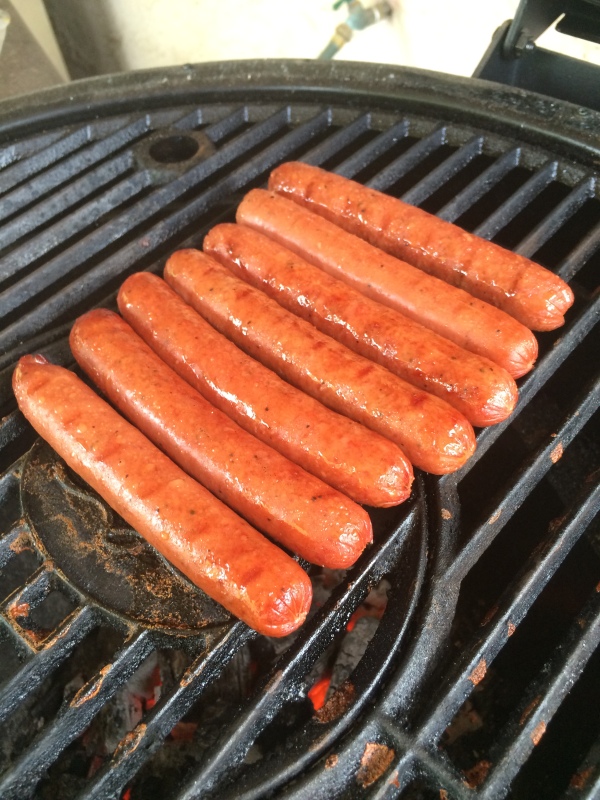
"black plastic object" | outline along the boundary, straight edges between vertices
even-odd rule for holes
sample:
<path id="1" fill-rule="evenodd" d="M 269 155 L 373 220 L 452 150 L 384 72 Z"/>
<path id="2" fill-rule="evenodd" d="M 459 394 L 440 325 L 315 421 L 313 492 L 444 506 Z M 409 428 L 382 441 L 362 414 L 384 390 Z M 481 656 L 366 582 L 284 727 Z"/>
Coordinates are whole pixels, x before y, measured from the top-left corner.
<path id="1" fill-rule="evenodd" d="M 437 798 L 595 798 L 599 791 L 600 695 L 597 677 L 600 630 L 600 549 L 596 519 L 599 503 L 598 349 L 600 217 L 597 176 L 599 113 L 518 89 L 380 65 L 302 62 L 242 62 L 171 69 L 91 80 L 0 106 L 0 328 L 1 476 L 0 488 L 0 797 L 151 798 Z M 98 305 L 114 305 L 115 291 L 126 276 L 142 268 L 158 272 L 176 247 L 199 245 L 209 226 L 232 217 L 239 200 L 251 187 L 264 186 L 270 169 L 288 159 L 302 159 L 373 185 L 537 260 L 570 281 L 577 299 L 563 329 L 539 336 L 541 356 L 533 372 L 521 380 L 519 407 L 507 422 L 479 433 L 477 454 L 458 474 L 437 478 L 418 474 L 412 499 L 398 509 L 374 512 L 375 543 L 347 574 L 310 570 L 313 584 L 329 590 L 299 633 L 280 643 L 258 637 L 237 621 L 195 630 L 172 623 L 173 606 L 165 602 L 163 617 L 146 623 L 126 605 L 98 595 L 87 576 L 52 551 L 43 528 L 54 512 L 50 497 L 31 496 L 44 476 L 32 474 L 43 450 L 15 406 L 9 382 L 14 362 L 25 352 L 41 351 L 55 363 L 72 364 L 66 338 L 76 314 Z M 186 653 L 187 663 L 111 752 L 89 753 L 90 742 L 121 693 L 158 653 Z M 388 587 L 387 606 L 363 643 L 364 653 L 316 711 L 307 693 L 324 676 L 347 665 L 350 635 L 370 611 L 363 601 L 376 586 Z M 167 136 L 183 160 L 152 163 L 153 142 Z M 174 735 L 181 721 L 195 731 L 184 745 Z M 210 141 L 202 156 L 185 142 Z M 231 691 L 243 667 L 244 692 Z M 115 544 L 132 545 L 131 533 Z"/>
<path id="2" fill-rule="evenodd" d="M 600 4 L 595 0 L 521 0 L 514 19 L 506 22 L 495 32 L 490 45 L 474 73 L 474 77 L 519 87 L 600 111 L 600 66 L 537 46 L 536 40 L 542 33 L 559 20 L 556 28 L 560 33 L 595 42 L 600 41 Z"/>

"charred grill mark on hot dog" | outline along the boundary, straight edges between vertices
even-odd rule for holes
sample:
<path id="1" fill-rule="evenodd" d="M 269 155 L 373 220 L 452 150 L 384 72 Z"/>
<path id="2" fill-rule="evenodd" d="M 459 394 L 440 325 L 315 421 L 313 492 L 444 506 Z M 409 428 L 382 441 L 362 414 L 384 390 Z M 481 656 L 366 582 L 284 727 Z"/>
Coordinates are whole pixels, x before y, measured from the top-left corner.
<path id="1" fill-rule="evenodd" d="M 382 367 L 356 354 L 281 307 L 262 292 L 244 283 L 211 258 L 196 250 L 183 250 L 171 256 L 165 269 L 166 280 L 213 325 L 248 353 L 279 373 L 288 381 L 335 410 L 362 423 L 398 444 L 414 465 L 437 474 L 453 471 L 461 466 L 473 452 L 475 445 L 473 430 L 464 416 L 443 401 L 408 384 Z"/>

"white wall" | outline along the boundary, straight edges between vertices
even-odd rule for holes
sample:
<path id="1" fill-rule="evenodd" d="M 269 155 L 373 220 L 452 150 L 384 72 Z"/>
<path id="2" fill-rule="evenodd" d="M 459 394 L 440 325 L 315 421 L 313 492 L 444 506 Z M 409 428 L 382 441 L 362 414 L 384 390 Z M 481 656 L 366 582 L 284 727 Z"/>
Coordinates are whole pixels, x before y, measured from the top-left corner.
<path id="1" fill-rule="evenodd" d="M 337 26 L 347 15 L 346 7 L 333 12 L 333 0 L 197 0 L 46 0 L 63 10 L 63 15 L 81 16 L 89 37 L 78 45 L 92 49 L 100 71 L 113 72 L 186 63 L 246 58 L 315 58 L 327 44 Z M 413 66 L 460 75 L 471 75 L 486 49 L 496 28 L 514 15 L 519 0 L 389 0 L 395 9 L 394 17 L 355 34 L 354 39 L 341 50 L 336 58 Z M 538 42 L 543 46 L 600 63 L 600 45 L 583 42 L 550 31 Z M 42 0 L 12 0 L 21 15 L 37 22 L 38 28 L 44 28 Z M 376 0 L 362 0 L 365 6 Z"/>
<path id="2" fill-rule="evenodd" d="M 102 46 L 112 52 L 120 70 L 225 59 L 283 57 L 315 58 L 328 42 L 337 26 L 347 15 L 347 10 L 332 11 L 333 0 L 304 0 L 297 2 L 282 0 L 91 0 L 80 1 L 91 8 L 100 6 L 109 23 L 110 32 Z M 505 20 L 512 17 L 519 0 L 454 0 L 391 0 L 397 10 L 391 21 L 384 21 L 356 34 L 354 39 L 342 49 L 337 58 L 409 65 L 467 75 L 472 73 L 497 27 Z M 375 0 L 364 0 L 366 6 Z"/>

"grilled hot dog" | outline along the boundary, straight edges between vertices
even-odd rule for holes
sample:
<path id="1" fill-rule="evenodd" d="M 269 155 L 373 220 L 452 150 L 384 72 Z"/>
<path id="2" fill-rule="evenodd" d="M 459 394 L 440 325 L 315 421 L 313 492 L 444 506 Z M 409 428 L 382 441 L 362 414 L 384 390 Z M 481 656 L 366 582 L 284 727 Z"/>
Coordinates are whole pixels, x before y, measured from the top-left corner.
<path id="1" fill-rule="evenodd" d="M 144 434 L 190 474 L 251 523 L 307 560 L 331 568 L 345 568 L 353 564 L 372 537 L 370 517 L 362 508 L 245 431 L 207 401 L 162 361 L 125 321 L 111 311 L 98 309 L 79 317 L 72 329 L 70 339 L 71 349 L 78 363 L 102 391 Z"/>
<path id="2" fill-rule="evenodd" d="M 344 281 L 368 297 L 391 307 L 465 349 L 490 360 L 507 370 L 513 378 L 521 377 L 533 367 L 538 351 L 537 340 L 530 330 L 505 312 L 448 283 L 396 258 L 298 204 L 278 194 L 256 189 L 247 194 L 237 210 L 237 221 L 264 233 L 331 275 Z"/>
<path id="3" fill-rule="evenodd" d="M 315 325 L 318 329 L 341 342 L 354 351 L 386 367 L 408 382 L 445 400 L 461 412 L 473 425 L 484 426 L 500 422 L 511 414 L 518 396 L 516 384 L 507 372 L 490 361 L 467 351 L 397 312 L 365 297 L 361 293 L 305 261 L 278 243 L 249 228 L 240 225 L 222 224 L 212 229 L 204 239 L 204 251 L 252 285 L 262 290 L 285 308 Z"/>
<path id="4" fill-rule="evenodd" d="M 281 307 L 263 293 L 240 280 L 211 258 L 196 250 L 183 250 L 171 255 L 165 269 L 166 280 L 211 323 L 251 355 L 278 372 L 289 381 L 335 410 L 363 423 L 398 444 L 414 465 L 437 474 L 452 471 L 463 465 L 476 446 L 473 431 L 467 420 L 448 404 L 408 384 L 382 367 L 356 354 Z"/>
<path id="5" fill-rule="evenodd" d="M 178 296 L 163 280 L 149 273 L 138 273 L 128 278 L 120 289 L 118 302 L 121 313 L 158 355 L 214 405 L 251 433 L 305 469 L 358 502 L 383 507 L 396 505 L 408 497 L 413 477 L 411 465 L 398 447 L 372 431 L 326 408 L 320 403 L 291 386 L 257 361 L 247 355 L 219 333 Z"/>
<path id="6" fill-rule="evenodd" d="M 13 386 L 20 409 L 36 430 L 105 501 L 193 582 L 254 629 L 269 636 L 284 636 L 301 625 L 309 609 L 312 593 L 310 581 L 299 565 L 185 473 L 70 371 L 50 364 L 42 356 L 26 356 L 19 361 L 13 377 Z"/>
<path id="7" fill-rule="evenodd" d="M 269 182 L 269 188 L 303 204 L 351 233 L 358 235 L 380 248 L 500 308 L 531 329 L 542 331 L 552 330 L 564 324 L 564 314 L 572 305 L 574 297 L 568 285 L 556 275 L 530 260 L 465 231 L 455 225 L 399 200 L 345 178 L 305 164 L 291 162 L 274 169 Z"/>

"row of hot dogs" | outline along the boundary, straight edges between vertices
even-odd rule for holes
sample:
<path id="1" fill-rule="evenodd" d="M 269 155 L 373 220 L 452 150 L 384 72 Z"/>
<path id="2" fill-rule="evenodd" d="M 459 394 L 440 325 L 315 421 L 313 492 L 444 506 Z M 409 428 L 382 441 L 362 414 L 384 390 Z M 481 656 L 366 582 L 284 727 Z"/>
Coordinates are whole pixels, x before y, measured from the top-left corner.
<path id="1" fill-rule="evenodd" d="M 300 164 L 285 164 L 271 174 L 270 191 L 250 191 L 238 209 L 237 225 L 217 225 L 204 240 L 204 251 L 178 251 L 167 262 L 163 280 L 149 273 L 134 274 L 123 283 L 117 299 L 121 316 L 106 310 L 91 311 L 75 322 L 69 342 L 77 362 L 118 411 L 114 409 L 71 372 L 32 355 L 21 359 L 12 381 L 19 406 L 36 430 L 113 508 L 197 585 L 260 633 L 284 636 L 303 623 L 311 603 L 311 583 L 299 564 L 256 529 L 311 562 L 336 569 L 351 566 L 372 538 L 371 521 L 360 504 L 384 507 L 399 504 L 410 495 L 414 466 L 440 475 L 460 468 L 475 450 L 474 426 L 493 424 L 510 416 L 518 397 L 515 380 L 533 367 L 538 345 L 530 330 L 556 328 L 573 299 L 567 286 L 548 271 L 404 204 L 337 176 Z M 436 268 L 444 279 L 427 274 Z"/>

